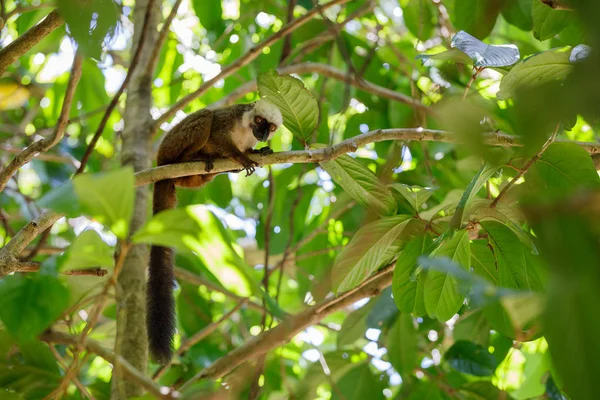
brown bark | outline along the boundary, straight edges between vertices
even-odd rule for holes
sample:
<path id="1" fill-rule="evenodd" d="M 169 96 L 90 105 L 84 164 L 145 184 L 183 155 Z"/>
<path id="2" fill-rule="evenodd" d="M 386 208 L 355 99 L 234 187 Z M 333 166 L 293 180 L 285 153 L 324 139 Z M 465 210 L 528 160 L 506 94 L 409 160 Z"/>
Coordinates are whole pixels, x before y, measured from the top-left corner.
<path id="1" fill-rule="evenodd" d="M 147 335 L 145 323 L 145 289 L 146 277 L 145 273 L 148 260 L 148 247 L 143 245 L 132 246 L 127 256 L 117 284 L 117 333 L 115 345 L 115 354 L 120 355 L 139 371 L 147 371 Z M 123 134 L 122 165 L 132 165 L 135 171 L 145 170 L 151 166 L 151 142 L 147 130 L 139 127 L 148 127 L 151 122 L 150 109 L 152 105 L 152 77 L 147 74 L 144 68 L 137 68 L 132 75 L 128 89 L 124 116 L 125 128 Z M 160 2 L 149 0 L 137 0 L 135 6 L 133 20 L 135 25 L 132 49 L 133 55 L 139 45 L 148 4 L 151 6 L 147 29 L 139 59 L 138 64 L 144 66 L 148 63 L 158 37 L 157 26 L 160 15 Z M 117 365 L 113 368 L 112 391 L 112 399 L 124 399 L 142 395 L 142 390 L 136 382 L 129 379 Z M 148 213 L 148 187 L 137 187 L 136 192 L 135 208 L 130 225 L 130 232 L 134 232 L 145 223 Z"/>

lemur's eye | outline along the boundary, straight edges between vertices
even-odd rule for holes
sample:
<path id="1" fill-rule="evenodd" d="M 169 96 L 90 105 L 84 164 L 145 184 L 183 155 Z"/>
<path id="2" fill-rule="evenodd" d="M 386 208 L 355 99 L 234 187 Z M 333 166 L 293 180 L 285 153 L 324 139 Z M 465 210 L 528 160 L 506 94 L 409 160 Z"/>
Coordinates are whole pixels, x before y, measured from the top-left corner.
<path id="1" fill-rule="evenodd" d="M 258 116 L 257 115 L 254 119 L 254 121 L 258 124 L 262 123 L 263 120 L 264 119 Z"/>
<path id="2" fill-rule="evenodd" d="M 277 126 L 273 124 L 270 124 L 270 132 L 274 132 L 277 128 Z"/>

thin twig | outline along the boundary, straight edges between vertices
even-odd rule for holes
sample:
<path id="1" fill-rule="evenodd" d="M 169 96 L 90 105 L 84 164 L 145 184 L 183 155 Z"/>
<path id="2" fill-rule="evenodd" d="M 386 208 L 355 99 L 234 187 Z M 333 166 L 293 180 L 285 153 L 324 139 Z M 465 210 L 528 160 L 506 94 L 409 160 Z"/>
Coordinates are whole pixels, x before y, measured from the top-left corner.
<path id="1" fill-rule="evenodd" d="M 180 100 L 156 120 L 153 131 L 157 131 L 161 124 L 165 123 L 188 104 L 202 95 L 216 84 L 219 80 L 224 79 L 232 75 L 240 69 L 247 65 L 261 54 L 263 49 L 274 44 L 283 37 L 304 25 L 322 11 L 336 5 L 348 2 L 350 0 L 332 0 L 325 4 L 318 5 L 302 16 L 287 24 L 278 31 L 247 51 L 246 53 L 234 62 L 223 68 L 221 72 L 211 79 L 205 82 L 194 92 L 186 96 Z"/>
<path id="2" fill-rule="evenodd" d="M 298 333 L 309 326 L 313 325 L 332 313 L 342 309 L 361 299 L 378 295 L 385 288 L 391 284 L 393 272 L 393 265 L 389 265 L 351 291 L 323 302 L 287 319 L 275 327 L 263 333 L 214 362 L 211 366 L 203 370 L 187 382 L 181 389 L 188 387 L 200 379 L 216 379 L 224 376 L 242 364 L 261 355 L 265 354 L 270 350 L 285 344 Z"/>
<path id="3" fill-rule="evenodd" d="M 247 299 L 243 299 L 232 309 L 224 315 L 217 321 L 209 325 L 191 337 L 180 346 L 175 353 L 175 356 L 179 356 L 185 353 L 190 348 L 204 339 L 217 330 L 217 329 L 222 323 L 226 321 L 243 306 L 247 303 Z M 157 380 L 165 373 L 169 366 L 167 365 L 163 365 L 156 370 L 152 377 L 153 380 Z"/>
<path id="4" fill-rule="evenodd" d="M 323 63 L 307 63 L 295 64 L 280 68 L 277 71 L 281 74 L 300 74 L 317 73 L 346 83 L 371 94 L 405 104 L 428 113 L 432 113 L 431 109 L 415 99 L 402 93 L 391 90 L 374 84 L 363 79 L 358 79 L 355 75 L 350 75 L 334 67 Z M 257 87 L 256 81 L 250 81 L 240 87 L 222 99 L 210 105 L 209 108 L 218 108 L 223 106 L 232 104 L 243 97 L 248 93 L 256 91 Z"/>
<path id="5" fill-rule="evenodd" d="M 16 156 L 0 174 L 0 192 L 3 190 L 7 183 L 17 170 L 30 161 L 37 153 L 44 152 L 54 146 L 62 139 L 67 123 L 69 114 L 77 85 L 81 76 L 82 66 L 82 58 L 78 51 L 75 56 L 66 90 L 60 115 L 56 126 L 52 135 L 48 137 L 35 142 L 29 146 Z"/>
<path id="6" fill-rule="evenodd" d="M 144 22 L 136 50 L 132 59 L 126 76 L 118 91 L 112 99 L 107 108 L 100 123 L 81 160 L 80 165 L 75 174 L 79 174 L 84 171 L 90 156 L 103 132 L 106 125 L 121 96 L 129 83 L 136 68 L 144 47 L 144 42 L 150 28 L 149 21 L 154 0 L 148 0 L 144 18 Z"/>
<path id="7" fill-rule="evenodd" d="M 556 129 L 550 137 L 544 144 L 540 150 L 533 156 L 531 158 L 517 174 L 513 179 L 506 184 L 495 199 L 490 203 L 490 208 L 495 208 L 499 202 L 508 191 L 518 180 L 524 176 L 526 172 L 530 169 L 532 165 L 540 159 L 542 155 L 553 142 L 555 141 L 560 125 L 557 125 Z"/>
<path id="8" fill-rule="evenodd" d="M 62 271 L 59 273 L 63 275 L 74 276 L 92 276 L 101 277 L 105 276 L 108 272 L 108 270 L 97 267 L 91 267 L 93 268 L 78 269 L 72 270 Z M 24 273 L 29 272 L 39 272 L 40 268 L 40 264 L 36 262 L 23 261 L 20 266 L 15 272 L 20 272 Z"/>
<path id="9" fill-rule="evenodd" d="M 484 67 L 478 67 L 474 66 L 473 69 L 474 72 L 465 88 L 464 94 L 463 95 L 462 100 L 465 100 L 471 87 L 473 83 L 477 78 L 480 72 L 483 71 Z"/>
<path id="10" fill-rule="evenodd" d="M 51 343 L 48 347 L 55 358 L 60 367 L 65 371 L 67 370 L 66 362 Z M 81 383 L 77 377 L 72 377 L 72 381 L 82 394 L 87 398 L 93 400 L 95 399 L 89 392 Z"/>
<path id="11" fill-rule="evenodd" d="M 160 53 L 169 32 L 170 27 L 173 21 L 182 2 L 182 0 L 176 0 L 176 1 L 171 10 L 170 13 L 164 22 L 158 37 L 152 53 L 146 67 L 146 76 L 151 76 L 154 74 L 157 63 L 160 56 Z"/>
<path id="12" fill-rule="evenodd" d="M 156 384 L 133 366 L 126 360 L 122 357 L 105 348 L 98 342 L 89 338 L 84 344 L 84 348 L 90 352 L 98 355 L 113 365 L 118 364 L 129 378 L 133 380 L 156 398 L 161 399 L 173 399 L 178 398 L 179 394 L 167 387 L 162 387 Z M 40 335 L 40 340 L 51 343 L 55 343 L 69 345 L 78 345 L 79 341 L 79 337 L 70 335 L 63 333 L 50 331 Z"/>
<path id="13" fill-rule="evenodd" d="M 57 10 L 55 10 L 50 13 L 41 21 L 1 50 L 0 51 L 0 75 L 2 75 L 9 66 L 53 31 L 64 23 L 63 18 L 59 15 Z"/>

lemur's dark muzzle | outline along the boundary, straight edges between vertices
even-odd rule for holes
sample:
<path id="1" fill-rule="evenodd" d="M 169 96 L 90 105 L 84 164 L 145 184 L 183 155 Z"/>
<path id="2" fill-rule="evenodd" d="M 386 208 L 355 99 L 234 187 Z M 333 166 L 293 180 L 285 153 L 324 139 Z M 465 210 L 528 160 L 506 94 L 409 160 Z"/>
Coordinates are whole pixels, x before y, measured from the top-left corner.
<path id="1" fill-rule="evenodd" d="M 266 120 L 264 118 L 260 124 L 253 124 L 252 127 L 253 131 L 253 135 L 260 141 L 264 142 L 268 139 L 270 131 L 270 123 Z"/>

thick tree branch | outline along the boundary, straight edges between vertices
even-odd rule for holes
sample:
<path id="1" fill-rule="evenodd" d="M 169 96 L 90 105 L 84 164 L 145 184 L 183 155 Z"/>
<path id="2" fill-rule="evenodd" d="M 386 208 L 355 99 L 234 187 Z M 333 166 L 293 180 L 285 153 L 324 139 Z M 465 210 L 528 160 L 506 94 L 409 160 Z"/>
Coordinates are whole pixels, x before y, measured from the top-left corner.
<path id="1" fill-rule="evenodd" d="M 184 385 L 182 389 L 201 379 L 217 379 L 229 373 L 242 364 L 263 354 L 290 341 L 294 336 L 304 329 L 319 322 L 328 315 L 344 308 L 362 299 L 376 296 L 384 289 L 391 284 L 394 266 L 390 265 L 366 280 L 356 288 L 339 296 L 327 300 L 283 321 L 277 326 L 259 335 L 215 362 L 209 367 L 203 370 Z"/>
<path id="2" fill-rule="evenodd" d="M 163 387 L 156 384 L 122 357 L 105 348 L 98 342 L 91 339 L 87 339 L 84 344 L 85 349 L 101 357 L 113 365 L 118 365 L 127 376 L 157 398 L 162 399 L 172 399 L 178 397 L 178 393 L 172 390 L 167 387 Z M 79 337 L 63 333 L 50 331 L 43 334 L 39 337 L 42 341 L 67 345 L 78 345 L 79 341 Z"/>
<path id="3" fill-rule="evenodd" d="M 265 156 L 250 155 L 250 158 L 259 163 L 260 166 L 288 163 L 314 163 L 332 160 L 344 154 L 355 151 L 360 147 L 370 143 L 392 140 L 415 141 L 433 141 L 449 143 L 460 143 L 460 138 L 451 132 L 418 128 L 401 128 L 399 129 L 384 129 L 368 132 L 343 141 L 330 147 L 300 151 L 280 152 Z M 136 185 L 143 185 L 166 179 L 199 174 L 207 174 L 205 162 L 189 162 L 163 166 L 140 172 L 136 174 Z M 502 133 L 489 133 L 484 136 L 486 144 L 498 146 L 522 146 L 518 137 Z M 240 165 L 233 161 L 222 159 L 214 161 L 214 168 L 210 170 L 210 173 L 240 170 Z M 600 143 L 573 142 L 583 147 L 590 154 L 600 153 Z"/>
<path id="4" fill-rule="evenodd" d="M 63 18 L 59 15 L 57 10 L 55 10 L 50 13 L 41 21 L 16 39 L 0 51 L 0 76 L 14 62 L 49 34 L 64 23 Z"/>
<path id="5" fill-rule="evenodd" d="M 314 150 L 281 152 L 266 156 L 253 155 L 249 156 L 262 166 L 266 165 L 288 163 L 315 163 L 334 159 L 369 143 L 391 140 L 414 141 L 434 141 L 450 143 L 460 143 L 459 138 L 451 132 L 418 128 L 390 129 L 372 131 L 346 140 L 333 146 Z M 63 216 L 50 210 L 45 212 L 18 232 L 8 244 L 0 250 L 0 278 L 17 269 L 19 265 L 18 256 L 31 241 L 44 230 Z M 190 162 L 162 166 L 141 171 L 136 174 L 136 186 L 142 186 L 162 180 L 190 175 L 207 174 L 205 162 Z M 490 145 L 503 146 L 522 146 L 518 137 L 500 133 L 487 133 L 485 137 L 485 142 Z M 214 161 L 214 167 L 209 173 L 232 171 L 237 171 L 241 167 L 236 163 L 229 160 L 222 159 Z M 574 142 L 592 155 L 600 154 L 600 143 L 582 142 Z"/>
<path id="6" fill-rule="evenodd" d="M 156 131 L 161 124 L 167 121 L 188 104 L 199 97 L 212 87 L 217 82 L 230 76 L 243 67 L 247 65 L 261 54 L 263 49 L 272 45 L 282 38 L 305 24 L 321 12 L 335 5 L 342 4 L 350 0 L 331 0 L 330 2 L 315 7 L 302 16 L 294 20 L 275 33 L 247 51 L 244 55 L 231 64 L 227 66 L 217 75 L 204 83 L 194 92 L 186 96 L 180 100 L 156 120 L 153 131 Z"/>
<path id="7" fill-rule="evenodd" d="M 412 97 L 374 84 L 347 73 L 328 65 L 320 63 L 299 63 L 277 69 L 280 74 L 299 74 L 316 73 L 344 82 L 369 93 L 414 107 L 416 109 L 431 112 L 431 109 Z M 257 90 L 257 86 L 256 81 L 251 81 L 239 87 L 227 96 L 210 106 L 212 108 L 217 108 L 232 104 L 249 93 Z"/>
<path id="8" fill-rule="evenodd" d="M 0 174 L 0 192 L 2 191 L 14 173 L 21 167 L 30 161 L 37 153 L 44 152 L 58 143 L 62 138 L 68 122 L 68 118 L 75 91 L 81 75 L 82 59 L 78 52 L 75 56 L 71 72 L 67 86 L 60 115 L 56 126 L 53 133 L 48 137 L 33 143 L 16 156 Z"/>

